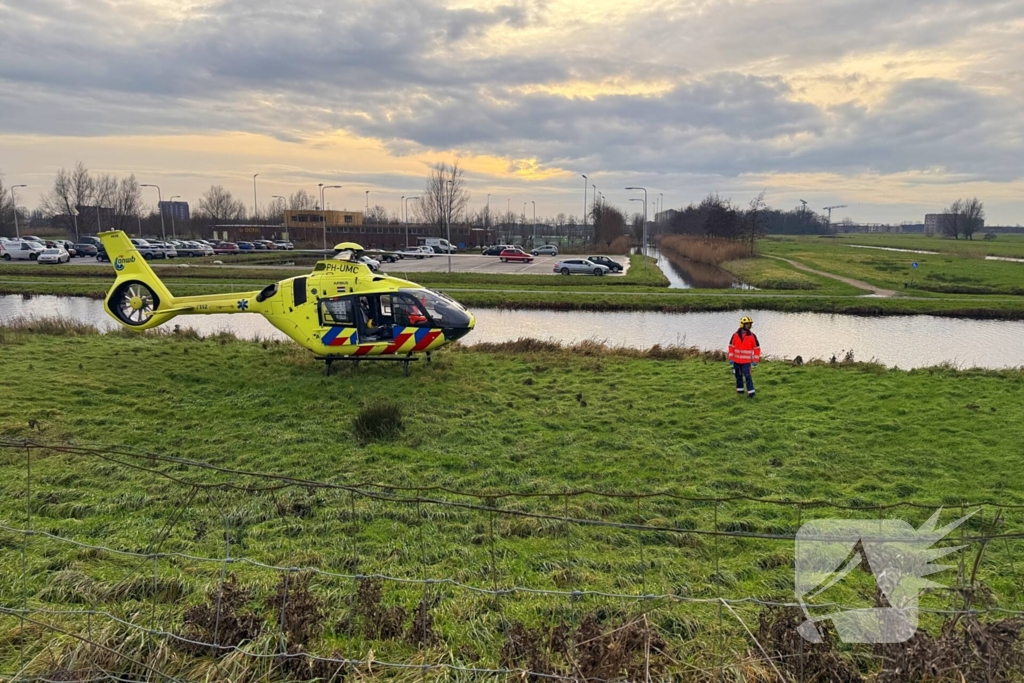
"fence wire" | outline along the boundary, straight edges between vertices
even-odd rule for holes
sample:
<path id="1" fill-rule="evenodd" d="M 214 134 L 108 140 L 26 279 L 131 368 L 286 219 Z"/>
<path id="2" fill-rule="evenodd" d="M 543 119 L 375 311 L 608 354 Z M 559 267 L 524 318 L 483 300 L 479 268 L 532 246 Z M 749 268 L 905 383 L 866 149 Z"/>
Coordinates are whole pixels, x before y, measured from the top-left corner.
<path id="1" fill-rule="evenodd" d="M 380 661 L 374 657 L 326 657 L 283 647 L 271 653 L 219 642 L 221 607 L 229 567 L 249 567 L 285 577 L 278 627 L 283 630 L 289 597 L 287 577 L 306 574 L 358 584 L 368 580 L 423 588 L 424 605 L 434 589 L 447 588 L 497 600 L 511 596 L 533 596 L 562 601 L 572 606 L 591 598 L 640 605 L 645 624 L 650 611 L 670 604 L 717 607 L 716 666 L 701 668 L 688 663 L 684 666 L 708 679 L 719 679 L 729 666 L 723 621 L 727 611 L 742 625 L 758 662 L 769 665 L 780 680 L 788 680 L 775 663 L 796 655 L 770 654 L 733 607 L 802 609 L 801 602 L 773 600 L 758 596 L 724 597 L 717 582 L 715 597 L 697 597 L 676 592 L 648 592 L 648 564 L 640 541 L 641 591 L 633 593 L 584 588 L 568 590 L 526 585 L 501 586 L 497 573 L 495 518 L 518 518 L 558 524 L 565 539 L 565 565 L 573 567 L 572 528 L 612 529 L 638 534 L 665 533 L 680 537 L 707 537 L 713 541 L 715 574 L 719 574 L 720 539 L 792 544 L 796 533 L 772 533 L 723 528 L 718 515 L 723 505 L 736 504 L 775 506 L 796 511 L 798 524 L 811 509 L 884 514 L 898 509 L 935 509 L 940 506 L 916 500 L 864 505 L 849 505 L 821 499 L 791 500 L 739 495 L 716 497 L 686 495 L 675 490 L 624 491 L 583 488 L 555 491 L 478 491 L 435 485 L 412 486 L 366 481 L 323 481 L 228 467 L 121 446 L 110 447 L 44 443 L 32 440 L 0 439 L 0 449 L 25 456 L 25 526 L 0 521 L 0 532 L 21 538 L 20 604 L 0 604 L 0 614 L 19 620 L 21 635 L 26 633 L 26 624 L 58 634 L 124 660 L 125 671 L 97 673 L 94 678 L 73 680 L 136 682 L 125 673 L 146 670 L 145 680 L 181 680 L 172 675 L 102 644 L 93 637 L 94 619 L 164 642 L 174 642 L 224 655 L 229 653 L 279 665 L 292 659 L 334 666 L 341 671 L 372 672 L 372 668 L 428 673 L 439 672 L 523 679 L 612 682 L 576 671 L 564 674 L 512 667 L 473 667 L 441 661 L 420 663 Z M 253 498 L 289 489 L 335 492 L 349 498 L 352 525 L 357 526 L 356 499 L 414 510 L 420 574 L 418 578 L 382 573 L 338 572 L 307 564 L 285 565 L 253 559 L 233 548 L 231 522 L 224 510 L 224 555 L 215 556 L 162 549 L 183 514 L 201 492 L 213 507 L 213 493 Z M 32 458 L 36 452 L 62 455 L 72 461 L 100 461 L 146 475 L 187 490 L 145 550 L 119 548 L 100 543 L 90 543 L 32 525 Z M 108 555 L 138 562 L 107 594 L 153 565 L 153 601 L 148 617 L 143 610 L 129 618 L 98 608 L 99 596 L 88 609 L 60 609 L 30 604 L 28 558 L 34 541 L 74 547 L 95 556 Z M 429 577 L 423 536 L 424 506 L 485 516 L 490 564 L 482 576 L 490 580 L 490 587 L 470 584 L 449 576 Z M 157 581 L 161 561 L 220 567 L 214 642 L 187 636 L 158 624 Z M 961 559 L 955 593 L 963 606 L 944 609 L 921 607 L 919 613 L 954 619 L 986 616 L 1024 617 L 1024 610 L 988 604 L 973 605 L 973 582 L 985 547 L 995 542 L 1009 543 L 1024 538 L 1024 531 L 993 531 L 1008 511 L 1024 510 L 1024 503 L 989 500 L 957 503 L 961 510 L 993 510 L 988 533 L 960 533 L 958 545 L 980 547 L 972 572 Z M 641 504 L 662 500 L 685 505 L 714 507 L 714 528 L 688 528 L 569 515 L 569 501 L 581 498 L 605 499 L 623 504 L 635 503 L 637 519 L 643 520 Z M 19 637 L 19 671 L 0 675 L 4 680 L 37 681 L 59 680 L 28 674 L 27 638 Z M 561 509 L 561 514 L 500 505 L 500 501 L 544 500 Z M 88 621 L 84 635 L 43 618 Z M 849 610 L 863 607 L 832 602 L 815 604 L 816 608 Z"/>

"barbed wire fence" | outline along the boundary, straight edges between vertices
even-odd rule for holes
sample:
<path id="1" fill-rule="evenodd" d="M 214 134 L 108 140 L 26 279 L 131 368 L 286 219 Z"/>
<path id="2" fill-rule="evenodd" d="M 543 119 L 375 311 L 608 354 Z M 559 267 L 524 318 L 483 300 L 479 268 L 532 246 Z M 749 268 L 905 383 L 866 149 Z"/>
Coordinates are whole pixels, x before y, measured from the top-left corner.
<path id="1" fill-rule="evenodd" d="M 822 514 L 881 518 L 886 515 L 930 513 L 942 505 L 918 501 L 848 504 L 825 500 L 790 500 L 741 495 L 714 497 L 686 495 L 677 491 L 610 491 L 582 488 L 557 491 L 469 490 L 440 485 L 410 485 L 316 480 L 224 466 L 126 447 L 68 445 L 0 439 L 4 471 L 23 470 L 22 482 L 6 484 L 8 502 L 0 506 L 0 546 L 8 557 L 0 619 L 17 621 L 17 636 L 0 645 L 1 661 L 17 664 L 17 671 L 0 671 L 4 680 L 187 680 L 160 667 L 168 648 L 211 659 L 217 668 L 227 660 L 256 663 L 268 680 L 332 679 L 385 672 L 389 677 L 498 678 L 608 682 L 622 680 L 723 680 L 738 666 L 749 665 L 771 678 L 804 682 L 810 650 L 796 637 L 797 650 L 785 652 L 764 642 L 755 620 L 763 610 L 795 610 L 803 606 L 779 585 L 765 595 L 725 595 L 736 584 L 722 564 L 755 546 L 759 572 L 782 568 L 802 523 Z M 103 476 L 130 476 L 167 486 L 160 511 L 146 510 L 153 532 L 143 548 L 85 539 L 120 535 L 111 529 L 87 529 L 58 515 L 42 515 L 48 488 L 37 479 L 41 462 L 52 481 L 54 456 L 73 473 L 103 466 Z M 945 501 L 947 507 L 978 513 L 947 543 L 961 545 L 955 587 L 919 611 L 927 618 L 954 620 L 964 618 L 1015 619 L 1024 617 L 1018 603 L 1002 606 L 991 593 L 980 595 L 974 585 L 987 548 L 996 546 L 1016 581 L 1015 544 L 1024 538 L 1024 529 L 1011 526 L 1024 505 L 995 500 Z M 311 546 L 317 543 L 285 524 L 268 553 L 286 557 L 288 564 L 250 556 L 237 506 L 281 506 L 277 494 L 330 495 L 319 506 L 344 533 L 341 567 L 327 566 Z M 409 630 L 423 629 L 403 662 L 376 658 L 373 638 L 356 633 L 355 604 L 366 585 L 389 585 L 422 596 Z M 506 638 L 499 658 L 465 656 L 431 646 L 429 609 L 436 608 L 443 594 L 487 601 L 475 606 L 494 616 L 479 627 L 493 639 Z M 334 646 L 316 654 L 305 649 L 316 639 L 290 642 L 290 632 L 309 577 L 350 588 L 332 640 L 354 648 L 346 655 Z M 277 632 L 272 639 L 226 637 L 236 585 L 234 572 L 248 571 L 254 585 L 267 575 L 279 583 L 273 606 Z M 106 581 L 102 592 L 72 594 L 60 604 L 33 587 L 62 566 L 61 548 L 93 561 L 115 560 L 119 579 Z M 530 641 L 531 635 L 505 613 L 529 598 L 539 602 L 538 610 L 551 618 L 550 635 L 563 628 L 560 665 L 518 651 L 512 632 Z M 186 627 L 177 604 L 199 590 L 182 588 L 170 605 L 161 605 L 161 585 L 168 571 L 215 579 L 207 592 L 214 625 L 202 637 Z M 457 576 L 432 576 L 443 523 L 457 528 L 461 540 L 468 528 L 484 566 L 468 567 Z M 169 548 L 189 544 L 180 531 L 185 517 L 198 508 L 222 528 L 222 554 Z M 84 648 L 81 671 L 37 672 L 49 650 L 44 632 Z M 545 585 L 524 585 L 514 579 L 526 574 L 509 543 L 525 544 L 535 534 L 553 542 L 525 549 L 556 578 Z M 599 656 L 606 657 L 616 634 L 631 634 L 638 656 L 602 666 L 579 662 L 596 641 L 606 644 Z M 361 558 L 359 533 L 381 520 L 391 523 L 390 557 Z M 670 585 L 679 573 L 664 557 L 683 553 L 711 574 L 698 591 Z M 680 631 L 650 626 L 655 616 L 679 608 L 697 609 L 697 624 L 684 622 Z M 610 630 L 583 630 L 587 606 L 620 617 Z M 111 627 L 147 642 L 145 648 L 126 651 L 102 640 Z M 126 588 L 146 585 L 130 611 L 104 605 Z M 590 572 L 595 552 L 582 549 L 591 542 L 605 560 L 604 572 Z M 864 605 L 821 602 L 816 608 L 862 609 Z M 671 654 L 690 647 L 704 654 L 688 660 Z M 735 514 L 765 509 L 774 511 L 751 521 Z M 372 561 L 397 571 L 357 572 Z M 682 524 L 669 522 L 670 511 L 691 511 Z M 129 500 L 122 511 L 132 517 L 144 512 Z M 636 562 L 620 550 L 627 541 L 637 552 Z M 454 553 L 477 558 L 477 552 L 455 547 Z M 469 621 L 473 615 L 460 608 L 456 616 Z M 10 504 L 15 490 L 25 506 Z"/>

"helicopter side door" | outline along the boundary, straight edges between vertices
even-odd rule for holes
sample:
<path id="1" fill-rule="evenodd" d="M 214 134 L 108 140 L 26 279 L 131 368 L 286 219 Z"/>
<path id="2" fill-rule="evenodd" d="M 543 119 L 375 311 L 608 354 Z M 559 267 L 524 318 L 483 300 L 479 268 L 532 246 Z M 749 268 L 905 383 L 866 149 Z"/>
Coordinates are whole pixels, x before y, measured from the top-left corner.
<path id="1" fill-rule="evenodd" d="M 321 335 L 321 342 L 324 346 L 332 348 L 336 347 L 355 346 L 359 343 L 359 326 L 357 312 L 357 296 L 351 295 L 322 299 L 318 303 L 318 311 L 320 319 Z"/>

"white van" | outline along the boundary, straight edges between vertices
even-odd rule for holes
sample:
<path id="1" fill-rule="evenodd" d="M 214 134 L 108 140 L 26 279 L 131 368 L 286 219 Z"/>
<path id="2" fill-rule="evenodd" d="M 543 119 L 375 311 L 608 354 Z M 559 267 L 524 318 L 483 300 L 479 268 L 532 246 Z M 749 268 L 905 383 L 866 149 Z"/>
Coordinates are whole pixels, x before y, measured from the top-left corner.
<path id="1" fill-rule="evenodd" d="M 449 244 L 448 240 L 441 238 L 425 238 L 421 237 L 417 239 L 421 246 L 425 246 L 430 248 L 436 253 L 454 253 L 458 250 L 456 246 Z"/>
<path id="2" fill-rule="evenodd" d="M 25 240 L 14 239 L 16 240 L 0 240 L 0 255 L 5 261 L 18 260 L 36 260 L 39 254 L 44 251 L 44 247 L 38 243 Z"/>

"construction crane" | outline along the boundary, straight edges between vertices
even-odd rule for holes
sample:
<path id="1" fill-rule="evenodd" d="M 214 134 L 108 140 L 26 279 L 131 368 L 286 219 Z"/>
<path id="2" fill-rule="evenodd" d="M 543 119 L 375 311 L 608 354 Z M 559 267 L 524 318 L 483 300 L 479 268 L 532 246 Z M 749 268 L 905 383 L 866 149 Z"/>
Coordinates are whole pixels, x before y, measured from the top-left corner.
<path id="1" fill-rule="evenodd" d="M 837 205 L 833 206 L 823 207 L 823 210 L 828 210 L 828 223 L 831 224 L 831 214 L 833 209 L 848 208 L 848 205 Z"/>

